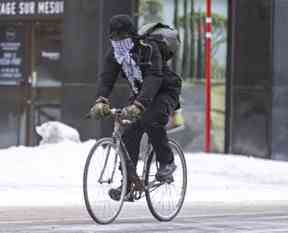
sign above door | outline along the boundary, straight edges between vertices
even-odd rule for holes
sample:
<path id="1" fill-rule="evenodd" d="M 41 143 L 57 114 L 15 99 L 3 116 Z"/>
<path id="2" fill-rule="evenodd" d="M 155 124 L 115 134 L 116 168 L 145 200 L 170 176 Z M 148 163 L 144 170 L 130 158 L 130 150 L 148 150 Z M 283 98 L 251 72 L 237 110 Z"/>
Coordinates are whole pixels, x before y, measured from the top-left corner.
<path id="1" fill-rule="evenodd" d="M 45 1 L 43 0 L 28 0 L 24 1 L 14 0 L 15 1 L 9 0 L 0 0 L 0 16 L 1 18 L 6 16 L 7 17 L 33 17 L 38 16 L 36 17 L 46 16 L 44 17 L 51 16 L 62 16 L 64 12 L 64 0 Z"/>

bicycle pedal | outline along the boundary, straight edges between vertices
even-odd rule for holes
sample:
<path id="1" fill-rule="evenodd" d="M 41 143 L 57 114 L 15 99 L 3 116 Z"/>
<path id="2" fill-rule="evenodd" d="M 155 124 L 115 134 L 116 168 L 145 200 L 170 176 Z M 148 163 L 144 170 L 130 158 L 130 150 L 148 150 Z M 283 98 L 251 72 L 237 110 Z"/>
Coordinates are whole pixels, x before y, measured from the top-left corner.
<path id="1" fill-rule="evenodd" d="M 131 196 L 133 196 L 133 201 L 141 199 L 142 195 L 142 192 L 140 191 L 136 191 L 134 190 Z"/>

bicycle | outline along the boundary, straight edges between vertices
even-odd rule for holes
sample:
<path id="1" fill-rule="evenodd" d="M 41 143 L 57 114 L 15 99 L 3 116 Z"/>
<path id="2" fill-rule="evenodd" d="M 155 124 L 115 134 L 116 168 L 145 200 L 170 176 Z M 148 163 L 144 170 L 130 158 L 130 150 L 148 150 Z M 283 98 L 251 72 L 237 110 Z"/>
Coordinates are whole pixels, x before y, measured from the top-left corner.
<path id="1" fill-rule="evenodd" d="M 97 223 L 102 224 L 108 224 L 114 221 L 119 214 L 125 201 L 127 185 L 127 164 L 131 159 L 121 138 L 121 131 L 126 125 L 132 122 L 123 118 L 122 109 L 112 109 L 111 112 L 114 122 L 114 130 L 111 137 L 102 138 L 96 142 L 89 152 L 84 169 L 83 184 L 83 188 L 85 204 L 87 210 L 92 219 Z M 172 177 L 164 181 L 156 181 L 155 176 L 160 164 L 155 160 L 155 154 L 152 146 L 149 141 L 144 150 L 143 162 L 139 161 L 137 166 L 142 163 L 143 167 L 141 175 L 137 177 L 137 180 L 133 180 L 129 193 L 132 197 L 132 201 L 137 201 L 145 196 L 148 207 L 152 215 L 159 221 L 169 221 L 176 217 L 182 207 L 185 197 L 187 185 L 187 169 L 184 154 L 180 146 L 173 140 L 169 138 L 169 144 L 174 154 L 174 160 L 177 168 Z M 122 184 L 121 196 L 119 201 L 115 201 L 110 198 L 108 194 L 109 190 L 120 186 Z"/>

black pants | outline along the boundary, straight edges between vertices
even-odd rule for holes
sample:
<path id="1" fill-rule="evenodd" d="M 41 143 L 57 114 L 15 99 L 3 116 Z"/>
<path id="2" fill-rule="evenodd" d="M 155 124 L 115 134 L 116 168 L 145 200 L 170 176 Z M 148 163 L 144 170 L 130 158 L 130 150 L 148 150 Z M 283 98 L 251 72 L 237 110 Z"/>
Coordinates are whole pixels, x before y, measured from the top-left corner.
<path id="1" fill-rule="evenodd" d="M 178 101 L 176 96 L 171 95 L 167 94 L 161 94 L 156 96 L 152 104 L 144 113 L 141 119 L 130 125 L 126 128 L 122 136 L 123 141 L 130 156 L 135 166 L 137 165 L 139 154 L 140 141 L 144 132 L 147 133 L 155 151 L 157 160 L 162 164 L 166 164 L 172 162 L 174 158 L 171 150 L 168 143 L 168 139 L 166 131 L 165 126 L 168 122 L 169 116 L 175 109 L 177 105 Z"/>

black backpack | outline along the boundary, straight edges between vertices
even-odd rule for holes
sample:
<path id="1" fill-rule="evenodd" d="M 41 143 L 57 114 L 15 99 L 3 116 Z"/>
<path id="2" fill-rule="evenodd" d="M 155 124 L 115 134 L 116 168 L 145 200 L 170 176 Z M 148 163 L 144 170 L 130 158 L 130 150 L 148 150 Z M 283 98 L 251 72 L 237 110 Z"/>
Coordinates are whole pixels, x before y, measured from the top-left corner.
<path id="1" fill-rule="evenodd" d="M 144 25 L 139 29 L 138 34 L 140 38 L 153 40 L 157 42 L 159 44 L 160 50 L 165 60 L 168 60 L 172 58 L 175 54 L 178 48 L 179 48 L 180 40 L 178 31 L 172 28 L 168 25 L 161 23 L 150 23 Z"/>

